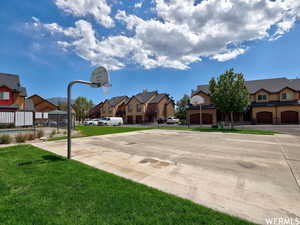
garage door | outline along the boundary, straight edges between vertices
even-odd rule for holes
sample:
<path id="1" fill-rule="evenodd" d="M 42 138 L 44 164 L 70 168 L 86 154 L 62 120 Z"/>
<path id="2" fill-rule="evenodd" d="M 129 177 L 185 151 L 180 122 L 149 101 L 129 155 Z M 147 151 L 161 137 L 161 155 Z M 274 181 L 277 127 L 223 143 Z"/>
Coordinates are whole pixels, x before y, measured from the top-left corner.
<path id="1" fill-rule="evenodd" d="M 272 112 L 258 112 L 256 115 L 257 123 L 260 124 L 272 124 L 273 122 L 273 116 Z"/>
<path id="2" fill-rule="evenodd" d="M 133 124 L 133 116 L 127 116 L 127 123 L 129 124 Z"/>
<path id="3" fill-rule="evenodd" d="M 298 124 L 299 122 L 299 116 L 298 112 L 294 111 L 285 111 L 281 113 L 281 123 L 290 124 Z"/>
<path id="4" fill-rule="evenodd" d="M 136 116 L 136 122 L 137 124 L 142 123 L 143 123 L 143 117 L 141 116 Z"/>
<path id="5" fill-rule="evenodd" d="M 202 123 L 205 124 L 212 124 L 213 120 L 212 114 L 207 113 L 203 113 L 202 116 Z M 190 124 L 200 124 L 200 113 L 196 114 L 192 114 L 190 117 Z"/>

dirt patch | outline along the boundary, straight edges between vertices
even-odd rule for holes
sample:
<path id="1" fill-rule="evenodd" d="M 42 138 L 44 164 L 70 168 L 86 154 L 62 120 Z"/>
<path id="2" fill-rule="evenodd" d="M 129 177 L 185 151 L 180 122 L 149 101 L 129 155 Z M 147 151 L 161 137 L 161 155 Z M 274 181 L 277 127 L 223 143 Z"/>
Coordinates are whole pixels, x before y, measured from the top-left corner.
<path id="1" fill-rule="evenodd" d="M 126 145 L 134 145 L 138 143 L 135 142 L 130 142 L 126 143 Z"/>
<path id="2" fill-rule="evenodd" d="M 169 166 L 171 164 L 168 162 L 161 161 L 151 158 L 146 158 L 140 161 L 140 163 L 144 164 L 149 163 L 152 167 L 156 168 L 160 168 Z"/>
<path id="3" fill-rule="evenodd" d="M 238 164 L 239 165 L 244 168 L 248 169 L 252 169 L 256 167 L 256 164 L 249 162 L 243 161 L 239 161 Z"/>

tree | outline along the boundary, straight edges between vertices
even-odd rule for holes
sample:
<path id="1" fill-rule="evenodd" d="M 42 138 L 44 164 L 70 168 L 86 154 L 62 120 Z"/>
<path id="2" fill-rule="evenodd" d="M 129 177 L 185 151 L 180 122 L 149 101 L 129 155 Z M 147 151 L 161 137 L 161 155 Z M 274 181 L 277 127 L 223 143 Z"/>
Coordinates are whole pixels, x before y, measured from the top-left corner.
<path id="1" fill-rule="evenodd" d="M 190 102 L 190 98 L 186 93 L 180 100 L 176 102 L 177 109 L 176 110 L 176 117 L 181 120 L 186 120 L 186 109 Z"/>
<path id="2" fill-rule="evenodd" d="M 59 109 L 63 111 L 67 111 L 67 102 L 58 102 L 57 104 Z"/>
<path id="3" fill-rule="evenodd" d="M 226 120 L 230 114 L 231 122 L 231 128 L 233 128 L 233 112 L 244 112 L 248 106 L 250 101 L 250 96 L 248 91 L 246 87 L 244 77 L 242 73 L 235 73 L 233 68 L 222 74 L 217 78 L 212 78 L 209 83 L 210 95 L 211 99 L 219 111 L 225 114 Z"/>
<path id="4" fill-rule="evenodd" d="M 76 113 L 76 116 L 77 120 L 82 121 L 87 117 L 89 111 L 93 106 L 94 105 L 92 101 L 87 99 L 87 98 L 79 96 L 75 101 L 75 105 L 74 103 L 73 107 Z"/>

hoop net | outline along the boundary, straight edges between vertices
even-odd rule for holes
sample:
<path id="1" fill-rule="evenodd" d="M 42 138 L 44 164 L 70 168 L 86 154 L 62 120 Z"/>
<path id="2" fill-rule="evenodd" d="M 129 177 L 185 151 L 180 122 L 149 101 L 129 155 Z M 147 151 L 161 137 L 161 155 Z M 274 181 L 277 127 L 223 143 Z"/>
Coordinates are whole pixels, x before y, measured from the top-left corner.
<path id="1" fill-rule="evenodd" d="M 107 96 L 109 94 L 111 86 L 113 85 L 110 84 L 106 84 L 102 86 L 102 91 L 105 96 Z"/>

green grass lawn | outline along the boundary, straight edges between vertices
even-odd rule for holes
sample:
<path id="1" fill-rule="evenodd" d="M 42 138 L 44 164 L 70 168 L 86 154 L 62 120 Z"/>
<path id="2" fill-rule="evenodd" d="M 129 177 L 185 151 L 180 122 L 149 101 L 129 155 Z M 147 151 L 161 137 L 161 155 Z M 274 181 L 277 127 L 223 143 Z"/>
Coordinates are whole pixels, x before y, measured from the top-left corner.
<path id="1" fill-rule="evenodd" d="M 110 134 L 127 132 L 138 131 L 152 129 L 154 128 L 140 127 L 127 127 L 109 126 L 77 126 L 76 129 L 80 131 L 84 136 L 88 136 L 103 135 Z"/>
<path id="2" fill-rule="evenodd" d="M 211 128 L 197 128 L 179 127 L 160 127 L 160 129 L 164 129 L 179 130 L 199 131 L 202 132 L 214 132 L 233 133 L 248 134 L 267 135 L 272 135 L 280 133 L 276 131 L 264 130 L 245 129 L 229 129 Z"/>
<path id="3" fill-rule="evenodd" d="M 279 132 L 267 130 L 263 130 L 241 129 L 229 129 L 207 128 L 200 128 L 176 127 L 169 126 L 151 127 L 128 127 L 108 126 L 76 126 L 76 130 L 79 130 L 82 134 L 82 136 L 76 137 L 73 138 L 102 135 L 110 134 L 127 132 L 138 131 L 153 129 L 158 129 L 179 130 L 195 131 L 206 132 L 214 132 L 233 133 L 248 134 L 267 135 L 271 135 L 279 133 Z M 62 136 L 64 137 L 59 137 L 49 138 L 49 141 L 61 140 L 66 139 L 66 136 Z"/>
<path id="4" fill-rule="evenodd" d="M 246 221 L 212 210 L 194 203 L 140 184 L 116 176 L 96 169 L 72 160 L 68 161 L 53 154 L 29 145 L 0 148 L 0 225 L 7 225 L 121 225 L 157 225 L 161 224 L 168 225 L 203 224 L 211 225 L 218 224 L 252 224 Z"/>

